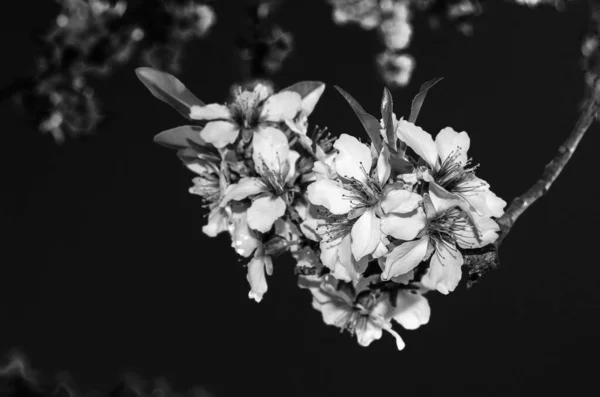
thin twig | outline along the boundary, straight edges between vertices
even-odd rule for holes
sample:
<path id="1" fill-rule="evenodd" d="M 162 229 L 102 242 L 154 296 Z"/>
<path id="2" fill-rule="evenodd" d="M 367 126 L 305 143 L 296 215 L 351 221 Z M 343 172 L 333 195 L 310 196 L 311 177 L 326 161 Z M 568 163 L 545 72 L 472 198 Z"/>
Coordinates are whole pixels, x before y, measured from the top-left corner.
<path id="1" fill-rule="evenodd" d="M 538 199 L 547 193 L 554 182 L 563 170 L 573 154 L 582 138 L 595 119 L 599 109 L 598 105 L 594 99 L 591 98 L 587 100 L 583 110 L 574 128 L 570 134 L 559 148 L 557 153 L 550 163 L 547 164 L 541 178 L 522 195 L 517 197 L 513 200 L 504 214 L 497 221 L 500 226 L 500 235 L 495 244 L 498 248 L 503 240 L 509 232 L 520 215 Z"/>

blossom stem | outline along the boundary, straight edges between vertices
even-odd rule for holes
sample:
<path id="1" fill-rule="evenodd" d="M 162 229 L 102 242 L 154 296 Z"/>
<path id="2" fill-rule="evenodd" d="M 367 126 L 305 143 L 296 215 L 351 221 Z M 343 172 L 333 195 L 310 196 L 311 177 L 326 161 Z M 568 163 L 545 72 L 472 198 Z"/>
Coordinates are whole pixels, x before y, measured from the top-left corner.
<path id="1" fill-rule="evenodd" d="M 575 151 L 582 138 L 598 115 L 600 104 L 593 97 L 586 100 L 583 109 L 575 126 L 570 134 L 559 148 L 557 153 L 553 159 L 547 164 L 540 179 L 536 182 L 523 194 L 517 197 L 513 200 L 504 214 L 497 221 L 500 227 L 499 237 L 494 244 L 499 247 L 503 240 L 509 232 L 521 214 L 542 196 L 546 194 L 554 182 L 563 170 Z"/>

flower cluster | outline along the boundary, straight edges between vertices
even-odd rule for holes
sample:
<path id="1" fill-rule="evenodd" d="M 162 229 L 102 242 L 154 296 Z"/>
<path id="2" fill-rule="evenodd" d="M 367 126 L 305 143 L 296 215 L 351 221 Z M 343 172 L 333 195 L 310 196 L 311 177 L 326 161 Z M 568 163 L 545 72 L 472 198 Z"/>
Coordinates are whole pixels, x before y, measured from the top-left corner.
<path id="1" fill-rule="evenodd" d="M 395 118 L 391 93 L 384 89 L 381 121 L 369 114 L 344 90 L 337 88 L 354 110 L 370 138 L 369 145 L 346 133 L 335 139 L 324 129 L 315 129 L 309 134 L 309 117 L 326 87 L 320 82 L 301 82 L 276 93 L 259 84 L 252 91 L 239 89 L 228 104 L 204 104 L 173 76 L 146 67 L 136 71 L 142 81 L 156 97 L 168 103 L 191 120 L 192 124 L 168 130 L 156 136 L 156 143 L 177 149 L 179 157 L 195 175 L 190 192 L 202 197 L 210 213 L 203 232 L 212 237 L 222 232 L 229 233 L 235 252 L 247 259 L 249 297 L 259 302 L 268 290 L 267 276 L 274 272 L 273 258 L 287 251 L 295 258 L 300 287 L 308 289 L 313 295 L 313 307 L 321 312 L 325 323 L 347 330 L 364 346 L 381 337 L 383 329 L 394 336 L 400 350 L 405 344 L 392 326 L 393 320 L 408 330 L 429 322 L 430 309 L 424 294 L 432 289 L 448 295 L 460 282 L 463 253 L 494 243 L 499 228 L 494 218 L 501 216 L 506 203 L 491 191 L 488 183 L 477 177 L 467 153 L 470 143 L 467 133 L 444 128 L 434 138 L 414 123 L 427 90 L 438 80 L 425 84 L 415 99 L 409 119 Z"/>

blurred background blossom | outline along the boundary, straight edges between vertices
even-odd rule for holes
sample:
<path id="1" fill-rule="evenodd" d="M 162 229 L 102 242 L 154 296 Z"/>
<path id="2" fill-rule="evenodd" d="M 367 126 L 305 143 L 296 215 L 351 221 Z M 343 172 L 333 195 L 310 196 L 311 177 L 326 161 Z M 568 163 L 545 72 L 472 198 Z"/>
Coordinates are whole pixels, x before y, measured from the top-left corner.
<path id="1" fill-rule="evenodd" d="M 118 66 L 128 63 L 139 53 L 143 63 L 165 70 L 179 72 L 183 48 L 189 41 L 206 37 L 216 20 L 216 16 L 209 2 L 193 0 L 147 0 L 143 1 L 111 0 L 56 0 L 59 10 L 58 14 L 47 32 L 39 37 L 40 54 L 36 61 L 36 71 L 33 75 L 6 89 L 2 99 L 13 93 L 25 113 L 43 133 L 49 133 L 57 143 L 62 143 L 67 136 L 75 137 L 93 133 L 104 116 L 101 103 L 94 91 L 92 80 L 97 81 L 108 78 Z"/>

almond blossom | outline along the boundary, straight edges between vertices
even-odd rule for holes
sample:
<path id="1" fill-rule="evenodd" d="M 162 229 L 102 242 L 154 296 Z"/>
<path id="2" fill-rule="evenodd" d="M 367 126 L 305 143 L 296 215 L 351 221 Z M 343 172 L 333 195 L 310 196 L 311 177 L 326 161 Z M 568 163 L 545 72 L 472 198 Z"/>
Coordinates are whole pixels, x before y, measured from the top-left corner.
<path id="1" fill-rule="evenodd" d="M 423 196 L 423 206 L 418 208 L 403 226 L 416 236 L 416 240 L 402 243 L 391 251 L 386 258 L 384 268 L 381 276 L 384 280 L 403 275 L 411 271 L 431 255 L 430 266 L 420 282 L 427 288 L 436 289 L 443 294 L 447 294 L 455 289 L 462 276 L 461 268 L 464 263 L 464 259 L 458 248 L 479 248 L 494 242 L 497 238 L 498 225 L 490 217 L 481 217 L 477 214 L 471 215 L 479 219 L 473 221 L 467 212 L 461 208 L 461 202 L 457 199 L 448 196 L 446 192 L 432 185 L 429 192 Z"/>
<path id="2" fill-rule="evenodd" d="M 322 277 L 310 276 L 300 276 L 299 281 L 300 287 L 309 289 L 313 296 L 312 304 L 315 309 L 320 311 L 326 324 L 335 326 L 356 336 L 358 343 L 362 346 L 369 346 L 373 341 L 381 338 L 384 330 L 395 338 L 398 350 L 402 350 L 405 346 L 403 339 L 392 327 L 391 319 L 395 321 L 407 329 L 413 330 L 427 323 L 430 317 L 430 308 L 427 300 L 418 289 L 398 291 L 394 300 L 388 293 L 369 293 L 369 286 L 377 277 L 364 278 L 353 289 L 331 276 L 326 275 Z"/>
<path id="3" fill-rule="evenodd" d="M 406 143 L 411 149 L 425 161 L 429 170 L 427 181 L 438 185 L 445 190 L 460 197 L 470 206 L 471 210 L 482 216 L 500 217 L 504 213 L 505 201 L 498 197 L 490 190 L 487 182 L 475 176 L 475 167 L 469 167 L 470 161 L 467 156 L 467 152 L 470 146 L 470 138 L 466 132 L 456 132 L 450 127 L 446 127 L 439 132 L 434 142 L 432 136 L 419 127 L 401 118 L 397 124 L 396 133 L 399 139 Z"/>
<path id="4" fill-rule="evenodd" d="M 350 332 L 362 346 L 367 346 L 387 332 L 394 336 L 398 349 L 404 349 L 404 341 L 394 329 L 394 321 L 407 329 L 416 329 L 429 321 L 430 307 L 423 294 L 434 289 L 445 295 L 455 289 L 460 280 L 465 251 L 490 245 L 498 238 L 498 225 L 492 218 L 502 214 L 505 203 L 490 191 L 488 183 L 476 177 L 467 157 L 470 142 L 466 133 L 446 128 L 434 139 L 414 124 L 426 92 L 439 78 L 426 83 L 413 102 L 408 122 L 393 115 L 392 94 L 385 88 L 381 104 L 381 121 L 366 112 L 350 94 L 336 87 L 353 109 L 371 141 L 366 145 L 347 133 L 333 138 L 326 128 L 316 128 L 308 135 L 308 119 L 324 90 L 323 83 L 306 81 L 295 84 L 274 95 L 260 84 L 252 91 L 238 91 L 233 102 L 226 105 L 203 103 L 173 76 L 147 68 L 137 72 L 138 76 L 156 97 L 171 105 L 181 113 L 202 123 L 174 128 L 155 136 L 155 142 L 176 149 L 185 166 L 195 173 L 189 192 L 202 198 L 209 211 L 208 223 L 202 230 L 211 237 L 226 230 L 231 238 L 231 245 L 246 264 L 250 299 L 260 303 L 269 289 L 268 276 L 273 275 L 276 257 L 286 252 L 294 259 L 300 287 L 310 290 L 314 308 L 321 312 L 324 322 Z"/>
<path id="5" fill-rule="evenodd" d="M 279 123 L 285 123 L 293 127 L 296 132 L 305 130 L 306 119 L 314 107 L 324 89 L 324 84 L 315 92 L 310 93 L 304 99 L 299 93 L 292 90 L 285 90 L 275 94 L 271 94 L 266 86 L 258 83 L 251 92 L 240 88 L 235 92 L 234 101 L 227 105 L 215 103 L 201 106 L 197 105 L 191 107 L 189 117 L 194 120 L 206 121 L 207 123 L 200 135 L 206 141 L 213 144 L 216 148 L 221 148 L 236 141 L 241 132 L 244 140 L 249 141 L 252 137 L 252 133 L 263 127 Z"/>
<path id="6" fill-rule="evenodd" d="M 372 176 L 370 171 L 374 164 L 370 148 L 349 135 L 343 133 L 333 146 L 337 151 L 331 167 L 324 165 L 320 168 L 334 168 L 337 179 L 331 179 L 326 175 L 317 175 L 317 180 L 307 187 L 308 199 L 312 204 L 323 206 L 329 213 L 326 220 L 320 225 L 322 259 L 324 264 L 345 280 L 351 279 L 356 280 L 366 267 L 367 256 L 375 254 L 377 249 L 383 249 L 379 214 L 379 204 L 382 197 L 382 187 L 390 176 L 390 167 L 383 155 L 379 156 Z M 318 161 L 314 168 L 319 168 Z"/>
<path id="7" fill-rule="evenodd" d="M 290 201 L 291 183 L 296 174 L 295 169 L 295 163 L 299 156 L 297 152 L 289 149 L 287 138 L 284 133 L 274 127 L 266 127 L 257 131 L 252 142 L 253 152 L 252 156 L 258 177 L 244 177 L 235 184 L 230 185 L 221 203 L 222 208 L 232 200 L 240 201 L 253 195 L 252 204 L 248 211 L 248 223 L 252 229 L 262 232 L 267 232 L 276 220 L 283 216 Z"/>

